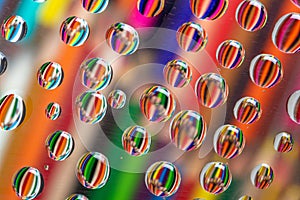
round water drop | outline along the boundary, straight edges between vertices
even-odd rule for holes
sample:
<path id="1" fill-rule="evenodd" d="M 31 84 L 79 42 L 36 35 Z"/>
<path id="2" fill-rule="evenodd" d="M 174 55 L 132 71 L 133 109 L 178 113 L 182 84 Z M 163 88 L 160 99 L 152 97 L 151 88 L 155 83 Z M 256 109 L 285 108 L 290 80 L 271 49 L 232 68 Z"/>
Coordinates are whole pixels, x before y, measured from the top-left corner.
<path id="1" fill-rule="evenodd" d="M 89 200 L 87 197 L 81 194 L 74 194 L 70 195 L 70 196 L 65 199 L 67 200 Z"/>
<path id="2" fill-rule="evenodd" d="M 145 117 L 150 121 L 155 122 L 164 122 L 168 120 L 174 113 L 176 106 L 176 102 L 173 96 L 170 91 L 166 88 L 161 86 L 153 86 L 144 91 L 140 98 L 140 108 Z"/>
<path id="3" fill-rule="evenodd" d="M 298 13 L 288 13 L 280 18 L 275 25 L 275 26 L 272 32 L 272 40 L 275 46 L 281 51 L 285 53 L 293 54 L 294 53 L 299 52 L 300 48 L 299 25 L 300 27 L 300 14 Z"/>
<path id="4" fill-rule="evenodd" d="M 165 0 L 138 0 L 137 3 L 137 7 L 138 11 L 144 16 L 147 17 L 154 17 L 158 15 L 163 11 L 165 3 Z"/>
<path id="5" fill-rule="evenodd" d="M 258 120 L 259 120 L 260 117 L 262 113 L 261 105 L 260 105 L 259 101 L 254 98 L 250 97 L 244 97 L 239 100 L 236 103 L 233 110 L 234 116 L 239 122 L 246 124 L 250 124 Z"/>
<path id="6" fill-rule="evenodd" d="M 192 71 L 189 65 L 185 62 L 181 60 L 171 60 L 173 61 L 169 61 L 165 66 L 163 71 L 164 77 L 167 83 L 174 87 L 178 87 L 181 88 L 187 86 L 190 82 L 192 78 Z"/>
<path id="7" fill-rule="evenodd" d="M 218 194 L 222 193 L 227 190 L 230 185 L 232 180 L 232 176 L 230 171 L 228 165 L 221 162 L 210 162 L 205 165 L 202 170 L 200 174 L 200 183 L 203 189 L 208 192 L 214 194 Z"/>
<path id="8" fill-rule="evenodd" d="M 0 76 L 6 71 L 7 67 L 7 59 L 5 55 L 1 52 L 0 53 Z"/>
<path id="9" fill-rule="evenodd" d="M 195 92 L 199 102 L 204 106 L 208 107 L 209 108 L 214 108 L 222 105 L 226 102 L 228 95 L 228 86 L 225 80 L 221 75 L 214 73 L 208 73 L 201 76 L 200 76 L 196 83 L 195 88 Z"/>
<path id="10" fill-rule="evenodd" d="M 169 162 L 164 161 L 160 161 L 151 165 L 147 170 L 145 176 L 145 183 L 147 188 L 150 192 L 156 196 L 165 197 L 171 196 L 172 195 L 176 193 L 180 185 L 181 181 L 181 175 L 176 166 Z"/>
<path id="11" fill-rule="evenodd" d="M 287 111 L 289 116 L 291 120 L 298 124 L 300 124 L 300 90 L 296 90 L 288 99 L 287 106 Z"/>
<path id="12" fill-rule="evenodd" d="M 192 22 L 186 22 L 188 23 L 184 23 L 181 27 L 179 27 L 176 34 L 176 38 L 179 45 L 182 49 L 188 52 L 197 52 L 205 48 L 208 38 L 206 31 L 200 26 L 202 25 Z"/>
<path id="13" fill-rule="evenodd" d="M 104 117 L 106 113 L 107 107 L 107 102 L 105 97 L 103 94 L 93 91 L 86 91 L 77 97 L 76 102 L 77 113 L 81 121 L 86 123 L 89 124 L 94 124 L 100 122 Z"/>
<path id="14" fill-rule="evenodd" d="M 109 1 L 110 0 L 81 0 L 81 4 L 83 8 L 87 11 L 91 13 L 99 13 L 103 12 L 107 8 Z"/>
<path id="15" fill-rule="evenodd" d="M 274 177 L 273 169 L 267 164 L 263 163 L 258 165 L 252 170 L 251 175 L 251 181 L 254 186 L 259 189 L 265 189 L 269 187 L 273 181 Z"/>
<path id="16" fill-rule="evenodd" d="M 296 6 L 300 8 L 300 0 L 291 0 L 292 3 L 296 5 Z"/>
<path id="17" fill-rule="evenodd" d="M 201 115 L 197 112 L 190 110 L 184 110 L 175 115 L 170 125 L 170 136 L 171 140 L 175 145 L 178 148 L 185 151 L 190 151 L 199 148 L 205 138 L 206 134 L 206 123 Z"/>
<path id="18" fill-rule="evenodd" d="M 130 55 L 134 53 L 138 48 L 139 44 L 139 36 L 136 30 L 131 26 L 127 24 L 120 22 L 115 24 L 114 24 L 107 30 L 106 35 L 106 41 L 108 45 L 112 48 L 112 50 L 122 55 Z"/>
<path id="19" fill-rule="evenodd" d="M 245 50 L 242 45 L 242 44 L 237 41 L 233 40 L 226 40 L 220 44 L 216 52 L 216 58 L 219 64 L 220 65 L 225 68 L 230 69 L 238 68 L 243 62 L 245 57 Z"/>
<path id="20" fill-rule="evenodd" d="M 1 26 L 1 33 L 3 38 L 8 41 L 13 42 L 17 42 L 22 40 L 26 36 L 27 32 L 27 24 L 25 20 L 21 17 L 17 15 L 14 15 L 9 17 L 4 20 Z"/>
<path id="21" fill-rule="evenodd" d="M 131 155 L 136 156 L 144 155 L 145 154 L 149 151 L 151 143 L 151 136 L 144 127 L 139 126 L 135 125 L 135 126 L 128 127 L 123 133 L 122 138 L 122 145 L 125 151 Z"/>
<path id="22" fill-rule="evenodd" d="M 81 64 L 80 71 L 81 81 L 84 86 L 90 89 L 97 90 L 102 90 L 106 88 L 110 83 L 113 75 L 112 67 L 105 60 L 101 58 L 92 58 L 85 61 Z"/>
<path id="23" fill-rule="evenodd" d="M 247 31 L 253 32 L 263 28 L 265 25 L 267 21 L 267 11 L 265 7 L 260 1 L 256 0 L 243 0 L 239 5 L 236 10 L 235 18 L 238 23 L 240 27 Z"/>
<path id="24" fill-rule="evenodd" d="M 89 27 L 87 22 L 83 19 L 75 16 L 70 16 L 72 17 L 68 17 L 61 25 L 60 30 L 60 36 L 62 41 L 66 44 L 73 47 L 79 46 L 83 45 L 86 40 L 88 39 L 89 35 Z"/>
<path id="25" fill-rule="evenodd" d="M 243 135 L 243 133 L 241 129 L 233 125 L 224 125 L 217 129 L 214 136 L 214 149 L 217 154 L 222 157 L 227 159 L 231 159 L 236 157 L 241 154 L 244 148 L 245 144 L 245 139 Z"/>
<path id="26" fill-rule="evenodd" d="M 253 83 L 260 87 L 265 88 L 270 88 L 274 86 L 280 82 L 282 80 L 283 76 L 283 69 L 280 60 L 274 56 L 269 54 L 261 54 L 257 56 L 251 61 L 251 62 L 249 70 L 250 77 Z"/>
<path id="27" fill-rule="evenodd" d="M 114 90 L 110 92 L 108 98 L 108 103 L 111 107 L 115 109 L 119 109 L 123 108 L 126 102 L 126 94 L 121 90 Z"/>
<path id="28" fill-rule="evenodd" d="M 56 88 L 62 83 L 64 75 L 62 67 L 57 63 L 53 62 L 45 62 L 40 68 L 37 73 L 37 77 L 39 85 L 45 89 L 50 90 L 52 90 Z"/>
<path id="29" fill-rule="evenodd" d="M 15 94 L 10 94 L 3 96 L 0 100 L 0 129 L 9 131 L 14 129 L 18 127 L 23 121 L 25 116 L 26 111 L 25 104 L 22 98 L 19 96 Z"/>
<path id="30" fill-rule="evenodd" d="M 110 172 L 110 168 L 109 163 L 107 159 L 103 154 L 96 152 L 87 152 L 89 153 L 84 154 L 79 160 L 77 164 L 77 173 L 76 173 L 78 181 L 85 187 L 89 189 L 98 189 L 104 186 L 106 183 L 109 177 Z"/>
<path id="31" fill-rule="evenodd" d="M 253 200 L 253 198 L 247 195 L 245 195 L 241 197 L 237 200 Z"/>
<path id="32" fill-rule="evenodd" d="M 192 11 L 192 12 L 198 19 L 205 20 L 213 20 L 221 18 L 225 13 L 228 7 L 228 0 L 190 0 L 190 7 Z"/>
<path id="33" fill-rule="evenodd" d="M 51 120 L 55 120 L 60 116 L 61 112 L 61 108 L 59 104 L 54 102 L 50 102 L 52 103 L 49 103 L 45 110 L 46 117 Z"/>
<path id="34" fill-rule="evenodd" d="M 31 167 L 24 167 L 17 171 L 13 178 L 13 182 L 12 185 L 14 190 L 18 197 L 22 199 L 30 200 L 35 198 L 42 192 L 44 183 L 42 175 L 39 171 L 38 169 Z"/>
<path id="35" fill-rule="evenodd" d="M 286 153 L 284 152 L 289 152 L 293 149 L 294 141 L 294 140 L 291 134 L 286 132 L 281 132 L 276 135 L 273 142 L 274 148 L 277 152 Z"/>
<path id="36" fill-rule="evenodd" d="M 53 133 L 48 136 L 45 143 L 49 158 L 50 158 L 56 161 L 62 161 L 68 158 L 72 153 L 74 149 L 74 140 L 72 136 L 72 135 L 67 132 L 59 130 Z"/>

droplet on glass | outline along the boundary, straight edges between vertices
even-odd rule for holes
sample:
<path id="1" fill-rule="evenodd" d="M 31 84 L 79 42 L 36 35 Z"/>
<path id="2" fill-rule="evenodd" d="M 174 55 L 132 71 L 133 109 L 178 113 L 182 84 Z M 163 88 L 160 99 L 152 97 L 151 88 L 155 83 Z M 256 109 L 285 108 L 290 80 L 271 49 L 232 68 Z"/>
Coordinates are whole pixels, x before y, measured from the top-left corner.
<path id="1" fill-rule="evenodd" d="M 108 104 L 112 107 L 110 108 L 119 109 L 123 108 L 126 102 L 126 94 L 121 90 L 114 90 L 110 92 L 108 96 L 108 100 L 107 98 Z"/>
<path id="2" fill-rule="evenodd" d="M 291 120 L 298 124 L 300 124 L 300 90 L 298 90 L 293 93 L 293 94 L 289 96 L 287 103 L 287 111 L 289 116 Z"/>
<path id="3" fill-rule="evenodd" d="M 81 4 L 83 8 L 87 11 L 91 13 L 102 13 L 107 8 L 109 1 L 110 0 L 81 0 Z"/>
<path id="4" fill-rule="evenodd" d="M 273 169 L 267 164 L 263 163 L 258 165 L 252 170 L 251 175 L 251 181 L 254 186 L 259 189 L 265 189 L 269 187 L 273 181 L 274 177 Z"/>
<path id="5" fill-rule="evenodd" d="M 89 200 L 87 197 L 81 194 L 71 194 L 70 196 L 65 199 L 66 200 Z"/>
<path id="6" fill-rule="evenodd" d="M 137 3 L 137 7 L 138 11 L 144 16 L 147 17 L 154 17 L 158 15 L 163 11 L 165 3 L 165 0 L 138 0 Z"/>
<path id="7" fill-rule="evenodd" d="M 21 17 L 17 15 L 14 15 L 9 17 L 4 20 L 1 26 L 1 34 L 4 39 L 10 42 L 16 42 L 20 41 L 25 38 L 25 37 L 27 33 L 27 24 L 25 20 Z"/>
<path id="8" fill-rule="evenodd" d="M 190 0 L 190 7 L 192 12 L 198 19 L 205 20 L 215 20 L 221 18 L 225 13 L 228 7 L 228 0 L 214 1 L 216 0 Z"/>
<path id="9" fill-rule="evenodd" d="M 279 132 L 275 137 L 273 142 L 274 148 L 277 152 L 286 153 L 284 152 L 289 152 L 293 149 L 294 141 L 294 140 L 291 134 L 287 132 Z"/>
<path id="10" fill-rule="evenodd" d="M 61 112 L 61 108 L 59 104 L 54 102 L 52 102 L 48 104 L 45 110 L 46 117 L 51 120 L 55 120 L 59 117 L 60 117 Z"/>
<path id="11" fill-rule="evenodd" d="M 244 97 L 239 100 L 236 103 L 233 110 L 234 116 L 238 121 L 244 124 L 249 124 L 253 123 L 258 120 L 261 116 L 262 112 L 261 106 L 259 101 L 254 98 L 250 97 Z"/>
<path id="12" fill-rule="evenodd" d="M 45 62 L 40 68 L 37 73 L 37 77 L 39 85 L 45 89 L 48 90 L 52 90 L 56 88 L 62 83 L 64 76 L 63 70 L 61 66 L 57 63 L 53 62 Z"/>
<path id="13" fill-rule="evenodd" d="M 8 64 L 6 56 L 1 52 L 0 53 L 0 77 L 5 72 L 7 68 L 7 64 Z"/>

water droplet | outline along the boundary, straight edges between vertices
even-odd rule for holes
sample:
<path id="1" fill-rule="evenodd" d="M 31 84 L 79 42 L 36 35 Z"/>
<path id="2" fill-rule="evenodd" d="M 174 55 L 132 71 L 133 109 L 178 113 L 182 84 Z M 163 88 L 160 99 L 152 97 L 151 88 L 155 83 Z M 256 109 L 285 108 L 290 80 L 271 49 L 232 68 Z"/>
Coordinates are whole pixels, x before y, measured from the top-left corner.
<path id="1" fill-rule="evenodd" d="M 214 73 L 208 73 L 201 76 L 200 76 L 196 83 L 195 88 L 195 92 L 199 102 L 204 106 L 208 107 L 209 108 L 214 108 L 222 105 L 227 101 L 228 93 L 228 85 L 227 85 L 225 80 L 221 75 Z"/>
<path id="2" fill-rule="evenodd" d="M 132 54 L 138 49 L 139 43 L 139 36 L 136 30 L 131 26 L 127 24 L 119 22 L 119 23 L 114 24 L 107 30 L 106 35 L 106 39 L 107 43 L 112 49 L 114 51 L 122 55 L 128 55 Z"/>
<path id="3" fill-rule="evenodd" d="M 202 170 L 200 174 L 200 183 L 203 189 L 208 192 L 214 194 L 218 194 L 222 193 L 227 190 L 230 185 L 232 180 L 232 176 L 230 171 L 228 165 L 221 162 L 210 162 L 205 165 Z"/>
<path id="4" fill-rule="evenodd" d="M 38 169 L 31 167 L 23 167 L 14 175 L 13 180 L 12 186 L 18 197 L 28 200 L 34 199 L 36 197 L 42 192 L 44 183 L 42 175 L 39 171 Z"/>
<path id="5" fill-rule="evenodd" d="M 89 27 L 87 22 L 83 19 L 75 16 L 70 16 L 72 17 L 68 17 L 61 25 L 60 30 L 60 36 L 63 42 L 68 45 L 73 47 L 75 46 L 79 46 L 83 45 L 88 38 L 89 36 Z"/>
<path id="6" fill-rule="evenodd" d="M 239 122 L 246 124 L 250 124 L 258 120 L 259 120 L 260 117 L 262 113 L 261 105 L 260 105 L 259 101 L 254 98 L 250 97 L 244 97 L 239 100 L 236 103 L 233 110 L 234 116 Z"/>
<path id="7" fill-rule="evenodd" d="M 171 118 L 174 113 L 176 106 L 176 102 L 173 96 L 170 91 L 166 88 L 161 86 L 153 86 L 148 89 L 144 91 L 140 98 L 140 108 L 145 117 L 150 121 L 155 122 L 164 122 Z"/>
<path id="8" fill-rule="evenodd" d="M 32 0 L 37 3 L 42 3 L 46 2 L 46 0 Z"/>
<path id="9" fill-rule="evenodd" d="M 273 181 L 274 177 L 273 169 L 267 164 L 263 163 L 258 165 L 252 170 L 251 175 L 251 181 L 254 186 L 259 189 L 265 189 L 269 187 Z"/>
<path id="10" fill-rule="evenodd" d="M 104 117 L 106 113 L 107 107 L 107 103 L 106 99 L 104 95 L 98 92 L 92 91 L 86 91 L 77 97 L 76 102 L 77 113 L 81 121 L 82 121 L 89 124 L 94 124 L 100 122 Z"/>
<path id="11" fill-rule="evenodd" d="M 51 120 L 55 120 L 60 116 L 61 112 L 61 108 L 59 104 L 54 102 L 50 102 L 52 103 L 49 103 L 45 110 L 46 117 Z"/>
<path id="12" fill-rule="evenodd" d="M 49 165 L 44 165 L 44 168 L 47 172 L 49 169 Z"/>
<path id="13" fill-rule="evenodd" d="M 53 62 L 45 62 L 40 68 L 37 73 L 37 77 L 39 85 L 45 89 L 50 90 L 52 90 L 56 88 L 62 83 L 64 75 L 62 67 L 57 63 Z"/>
<path id="14" fill-rule="evenodd" d="M 5 40 L 12 42 L 17 42 L 22 40 L 26 36 L 27 32 L 27 24 L 25 20 L 21 17 L 17 15 L 14 15 L 9 17 L 4 20 L 1 26 L 1 30 L 2 36 Z"/>
<path id="15" fill-rule="evenodd" d="M 164 77 L 167 83 L 174 87 L 178 87 L 181 88 L 187 86 L 190 82 L 192 78 L 192 71 L 190 67 L 186 62 L 179 60 L 172 60 L 166 64 L 163 71 Z"/>
<path id="16" fill-rule="evenodd" d="M 253 32 L 263 28 L 265 25 L 267 21 L 267 11 L 265 7 L 260 1 L 256 0 L 243 0 L 239 5 L 236 10 L 235 18 L 238 23 L 240 27 L 247 31 Z"/>
<path id="17" fill-rule="evenodd" d="M 228 0 L 214 1 L 216 0 L 190 0 L 190 7 L 192 12 L 198 19 L 205 20 L 213 20 L 221 18 L 225 13 L 228 7 Z"/>
<path id="18" fill-rule="evenodd" d="M 19 96 L 15 94 L 10 94 L 3 96 L 0 100 L 0 129 L 10 131 L 8 130 L 12 130 L 16 128 L 23 122 L 26 112 L 25 104 L 22 98 Z"/>
<path id="19" fill-rule="evenodd" d="M 145 183 L 148 190 L 153 194 L 157 196 L 163 197 L 167 197 L 172 195 L 176 193 L 180 185 L 181 181 L 181 175 L 176 166 L 169 162 L 164 161 L 160 161 L 153 164 L 148 168 L 146 173 L 145 176 Z"/>
<path id="20" fill-rule="evenodd" d="M 270 54 L 260 54 L 255 57 L 251 62 L 249 70 L 250 77 L 253 83 L 260 87 L 265 88 L 270 88 L 274 86 L 280 82 L 282 80 L 283 76 L 283 71 L 281 63 L 279 59 L 274 56 Z"/>
<path id="21" fill-rule="evenodd" d="M 285 53 L 293 54 L 294 53 L 299 52 L 300 48 L 299 25 L 300 27 L 300 14 L 298 13 L 288 13 L 280 18 L 276 23 L 274 28 L 272 32 L 272 40 L 275 46 L 281 51 Z"/>
<path id="22" fill-rule="evenodd" d="M 286 132 L 281 132 L 276 135 L 273 142 L 274 146 L 274 148 L 277 152 L 286 153 L 284 152 L 289 152 L 293 149 L 294 141 L 294 140 L 291 134 Z"/>
<path id="23" fill-rule="evenodd" d="M 291 2 L 295 5 L 300 8 L 300 1 L 298 0 L 291 0 Z"/>
<path id="24" fill-rule="evenodd" d="M 220 65 L 225 68 L 229 69 L 233 69 L 237 68 L 243 63 L 245 56 L 245 50 L 242 45 L 242 44 L 237 41 L 233 40 L 226 40 L 220 44 L 216 52 L 216 58 L 219 64 Z"/>
<path id="25" fill-rule="evenodd" d="M 85 187 L 89 189 L 98 189 L 104 186 L 106 183 L 109 177 L 110 171 L 109 163 L 107 159 L 103 154 L 96 152 L 89 152 L 85 154 L 79 159 L 79 160 L 77 164 L 77 173 L 76 173 L 78 181 Z"/>
<path id="26" fill-rule="evenodd" d="M 110 92 L 108 96 L 108 103 L 111 107 L 115 109 L 119 109 L 123 108 L 126 102 L 126 94 L 121 90 L 114 90 Z"/>
<path id="27" fill-rule="evenodd" d="M 87 11 L 91 13 L 102 13 L 107 8 L 109 1 L 110 0 L 81 0 L 81 4 L 83 8 Z"/>
<path id="28" fill-rule="evenodd" d="M 236 157 L 240 155 L 242 152 L 244 148 L 245 144 L 245 139 L 243 135 L 243 133 L 241 129 L 233 125 L 224 125 L 217 129 L 214 136 L 214 149 L 217 154 L 222 157 L 227 159 L 231 159 Z"/>
<path id="29" fill-rule="evenodd" d="M 170 136 L 171 140 L 175 145 L 178 148 L 185 151 L 190 151 L 199 148 L 205 138 L 206 134 L 206 124 L 202 116 L 197 112 L 190 110 L 185 110 L 176 114 L 173 119 L 170 125 Z"/>
<path id="30" fill-rule="evenodd" d="M 124 132 L 122 136 L 122 145 L 125 151 L 131 155 L 136 156 L 144 155 L 145 154 L 149 151 L 151 143 L 151 136 L 144 127 L 139 126 L 135 125 L 135 126 L 128 127 Z"/>
<path id="31" fill-rule="evenodd" d="M 287 104 L 287 111 L 289 116 L 291 120 L 298 124 L 300 124 L 300 90 L 296 90 L 288 99 Z"/>
<path id="32" fill-rule="evenodd" d="M 165 0 L 138 0 L 137 3 L 137 7 L 138 11 L 144 16 L 147 17 L 154 17 L 158 15 L 163 11 L 165 3 Z"/>
<path id="33" fill-rule="evenodd" d="M 247 195 L 245 195 L 241 197 L 237 200 L 253 200 L 253 198 Z"/>
<path id="34" fill-rule="evenodd" d="M 59 130 L 49 135 L 46 140 L 46 146 L 48 153 L 49 158 L 50 158 L 56 161 L 62 161 L 68 158 L 72 153 L 74 149 L 74 140 L 72 136 L 72 135 L 67 132 Z"/>
<path id="35" fill-rule="evenodd" d="M 176 38 L 179 45 L 182 49 L 188 52 L 197 52 L 205 48 L 208 38 L 205 29 L 203 29 L 201 25 L 193 22 L 186 22 L 188 23 L 184 23 L 181 27 L 179 27 L 176 34 Z"/>
<path id="36" fill-rule="evenodd" d="M 6 71 L 7 67 L 7 59 L 5 55 L 1 52 L 0 53 L 0 76 Z"/>
<path id="37" fill-rule="evenodd" d="M 92 58 L 85 61 L 81 64 L 80 71 L 81 81 L 84 86 L 90 89 L 97 90 L 102 90 L 106 88 L 110 83 L 112 79 L 113 73 L 111 65 L 108 64 L 104 59 L 100 58 Z"/>

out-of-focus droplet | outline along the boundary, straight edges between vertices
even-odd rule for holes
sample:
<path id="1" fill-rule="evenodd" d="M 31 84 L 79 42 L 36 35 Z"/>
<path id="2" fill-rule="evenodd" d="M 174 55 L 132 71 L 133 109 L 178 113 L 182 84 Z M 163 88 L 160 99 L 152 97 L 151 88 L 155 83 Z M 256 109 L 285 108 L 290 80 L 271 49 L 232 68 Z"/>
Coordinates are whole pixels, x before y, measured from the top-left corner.
<path id="1" fill-rule="evenodd" d="M 244 97 L 239 100 L 236 103 L 233 110 L 234 116 L 239 122 L 246 124 L 250 124 L 256 121 L 261 117 L 262 111 L 259 101 L 254 98 L 250 97 Z"/>
<path id="2" fill-rule="evenodd" d="M 49 158 L 50 158 L 56 161 L 62 161 L 68 158 L 72 153 L 74 149 L 74 140 L 72 136 L 72 135 L 67 132 L 59 130 L 53 133 L 48 136 L 45 143 Z"/>
<path id="3" fill-rule="evenodd" d="M 14 15 L 9 17 L 4 20 L 1 26 L 1 34 L 4 39 L 10 42 L 17 42 L 22 40 L 26 36 L 27 32 L 27 24 L 25 20 L 21 17 L 17 15 Z"/>
<path id="4" fill-rule="evenodd" d="M 213 20 L 221 18 L 225 13 L 228 7 L 228 0 L 217 0 L 219 1 L 213 0 L 190 0 L 190 7 L 192 12 L 198 19 L 205 20 Z"/>
<path id="5" fill-rule="evenodd" d="M 163 11 L 165 3 L 165 0 L 138 0 L 137 3 L 137 7 L 138 11 L 144 16 L 147 17 L 154 17 L 158 15 Z"/>
<path id="6" fill-rule="evenodd" d="M 207 44 L 208 38 L 206 31 L 202 27 L 201 25 L 193 22 L 187 22 L 178 28 L 176 35 L 176 37 L 179 47 L 188 52 L 197 52 L 205 48 L 206 44 Z"/>
<path id="7" fill-rule="evenodd" d="M 225 68 L 229 69 L 233 69 L 237 68 L 243 63 L 245 56 L 245 50 L 242 45 L 242 44 L 237 41 L 233 40 L 226 40 L 220 44 L 216 52 L 216 58 L 219 64 L 220 65 Z"/>
<path id="8" fill-rule="evenodd" d="M 300 124 L 300 90 L 298 90 L 293 93 L 293 94 L 289 96 L 287 103 L 287 111 L 289 116 L 291 120 L 298 124 Z"/>
<path id="9" fill-rule="evenodd" d="M 5 72 L 7 68 L 7 64 L 8 64 L 6 56 L 1 52 L 0 53 L 0 77 Z"/>
<path id="10" fill-rule="evenodd" d="M 150 121 L 155 122 L 164 122 L 171 118 L 174 113 L 176 106 L 176 102 L 173 96 L 170 91 L 166 88 L 161 86 L 153 86 L 148 89 L 145 90 L 142 94 L 140 98 L 140 108 L 145 117 Z"/>
<path id="11" fill-rule="evenodd" d="M 214 149 L 217 154 L 222 157 L 227 159 L 231 159 L 236 157 L 239 156 L 242 152 L 244 148 L 245 144 L 245 138 L 244 138 L 242 130 L 236 126 L 227 124 L 222 126 L 216 130 L 214 137 Z"/>
<path id="12" fill-rule="evenodd" d="M 294 141 L 294 140 L 291 134 L 286 132 L 281 132 L 276 135 L 273 142 L 274 146 L 274 148 L 277 152 L 286 153 L 284 152 L 289 152 L 293 149 Z"/>
<path id="13" fill-rule="evenodd" d="M 12 185 L 14 190 L 18 197 L 22 199 L 30 200 L 35 198 L 41 193 L 43 189 L 44 183 L 42 175 L 39 171 L 38 169 L 31 167 L 24 167 L 17 171 L 13 178 L 13 182 Z"/>
<path id="14" fill-rule="evenodd" d="M 274 56 L 270 54 L 260 54 L 255 57 L 251 62 L 249 70 L 249 74 L 251 79 L 253 83 L 260 87 L 265 88 L 270 88 L 274 86 L 279 83 L 282 80 L 283 76 L 283 69 L 280 60 Z"/>
<path id="15" fill-rule="evenodd" d="M 81 194 L 73 194 L 71 195 L 64 200 L 89 200 L 87 197 Z"/>
<path id="16" fill-rule="evenodd" d="M 51 120 L 55 120 L 60 116 L 61 112 L 61 108 L 59 104 L 54 102 L 52 102 L 48 104 L 45 110 L 46 117 Z"/>
<path id="17" fill-rule="evenodd" d="M 253 198 L 247 195 L 245 195 L 241 197 L 237 200 L 253 200 Z"/>
<path id="18" fill-rule="evenodd" d="M 280 18 L 276 23 L 274 28 L 272 32 L 272 40 L 275 46 L 281 51 L 285 53 L 292 54 L 293 54 L 300 51 L 300 39 L 299 34 L 300 18 L 300 14 L 298 13 L 288 13 Z"/>
<path id="19" fill-rule="evenodd" d="M 50 90 L 52 90 L 56 88 L 62 83 L 64 76 L 63 70 L 61 66 L 57 63 L 53 62 L 45 62 L 40 68 L 37 73 L 37 77 L 39 85 L 45 89 Z"/>
<path id="20" fill-rule="evenodd" d="M 260 1 L 256 0 L 243 0 L 239 5 L 236 10 L 235 18 L 238 23 L 240 27 L 247 31 L 253 32 L 263 28 L 266 24 L 268 15 L 267 16 L 267 11 L 265 7 Z"/>
<path id="21" fill-rule="evenodd" d="M 106 34 L 106 41 L 108 45 L 112 48 L 112 50 L 122 55 L 130 55 L 134 53 L 138 48 L 139 44 L 139 36 L 137 31 L 131 26 L 127 24 L 121 22 L 113 24 L 107 31 Z"/>
<path id="22" fill-rule="evenodd" d="M 90 89 L 97 90 L 102 90 L 106 88 L 110 83 L 112 79 L 113 73 L 111 65 L 107 63 L 104 59 L 100 58 L 92 58 L 87 60 L 86 60 L 81 64 L 80 71 L 81 81 L 84 86 Z"/>
<path id="23" fill-rule="evenodd" d="M 196 83 L 195 88 L 195 92 L 199 102 L 204 106 L 208 107 L 209 108 L 214 108 L 222 105 L 227 101 L 228 93 L 228 86 L 225 80 L 221 75 L 214 73 L 208 73 L 201 76 L 200 76 Z"/>
<path id="24" fill-rule="evenodd" d="M 299 8 L 300 8 L 300 0 L 291 0 L 291 2 Z"/>
<path id="25" fill-rule="evenodd" d="M 109 1 L 110 0 L 81 0 L 81 4 L 83 8 L 87 11 L 91 13 L 102 13 L 107 8 Z"/>
<path id="26" fill-rule="evenodd" d="M 265 189 L 269 187 L 273 181 L 274 177 L 273 169 L 267 164 L 263 163 L 258 165 L 252 170 L 251 175 L 251 181 L 254 186 L 259 189 Z"/>
<path id="27" fill-rule="evenodd" d="M 169 61 L 165 66 L 163 71 L 164 77 L 167 83 L 174 87 L 178 87 L 181 88 L 187 86 L 190 82 L 192 78 L 192 71 L 189 65 L 185 62 L 181 60 L 171 60 L 173 61 Z"/>
<path id="28" fill-rule="evenodd" d="M 25 104 L 22 98 L 19 96 L 15 94 L 10 94 L 3 96 L 0 100 L 0 129 L 9 131 L 14 129 L 18 127 L 23 121 L 26 113 L 26 109 Z"/>
<path id="29" fill-rule="evenodd" d="M 60 36 L 62 41 L 66 44 L 73 47 L 79 46 L 83 45 L 88 38 L 89 36 L 89 27 L 87 21 L 81 18 L 74 16 L 70 16 L 72 17 L 68 17 L 61 25 L 60 30 Z"/>
<path id="30" fill-rule="evenodd" d="M 205 165 L 202 170 L 200 174 L 200 183 L 203 189 L 208 192 L 214 194 L 218 194 L 222 193 L 227 190 L 230 185 L 232 180 L 232 176 L 230 171 L 228 165 L 221 162 L 210 162 Z"/>
<path id="31" fill-rule="evenodd" d="M 103 154 L 96 152 L 88 152 L 81 157 L 78 162 L 77 165 L 76 175 L 79 182 L 85 187 L 89 189 L 98 189 L 104 186 L 106 183 L 109 177 L 110 173 L 110 168 L 108 160 Z"/>
<path id="32" fill-rule="evenodd" d="M 147 188 L 150 192 L 156 196 L 165 197 L 171 196 L 172 195 L 176 193 L 180 185 L 181 181 L 181 175 L 175 165 L 169 162 L 164 161 L 160 161 L 151 165 L 147 170 L 145 176 L 145 183 Z"/>
<path id="33" fill-rule="evenodd" d="M 126 94 L 121 90 L 114 90 L 110 92 L 108 96 L 108 104 L 112 107 L 110 108 L 119 109 L 123 108 L 126 102 Z"/>
<path id="34" fill-rule="evenodd" d="M 178 148 L 185 151 L 190 151 L 199 148 L 205 138 L 206 134 L 206 123 L 201 115 L 197 112 L 190 110 L 184 110 L 175 115 L 170 125 L 170 136 L 171 140 L 177 148 Z"/>
<path id="35" fill-rule="evenodd" d="M 144 127 L 139 126 L 135 125 L 135 126 L 128 127 L 123 133 L 122 138 L 122 145 L 125 151 L 131 155 L 136 156 L 144 155 L 145 154 L 149 151 L 151 143 L 151 136 Z"/>
<path id="36" fill-rule="evenodd" d="M 107 103 L 106 99 L 104 95 L 98 92 L 92 91 L 86 91 L 77 97 L 76 102 L 77 113 L 81 121 L 86 123 L 89 124 L 94 124 L 100 122 L 104 117 L 106 113 L 107 107 Z"/>

